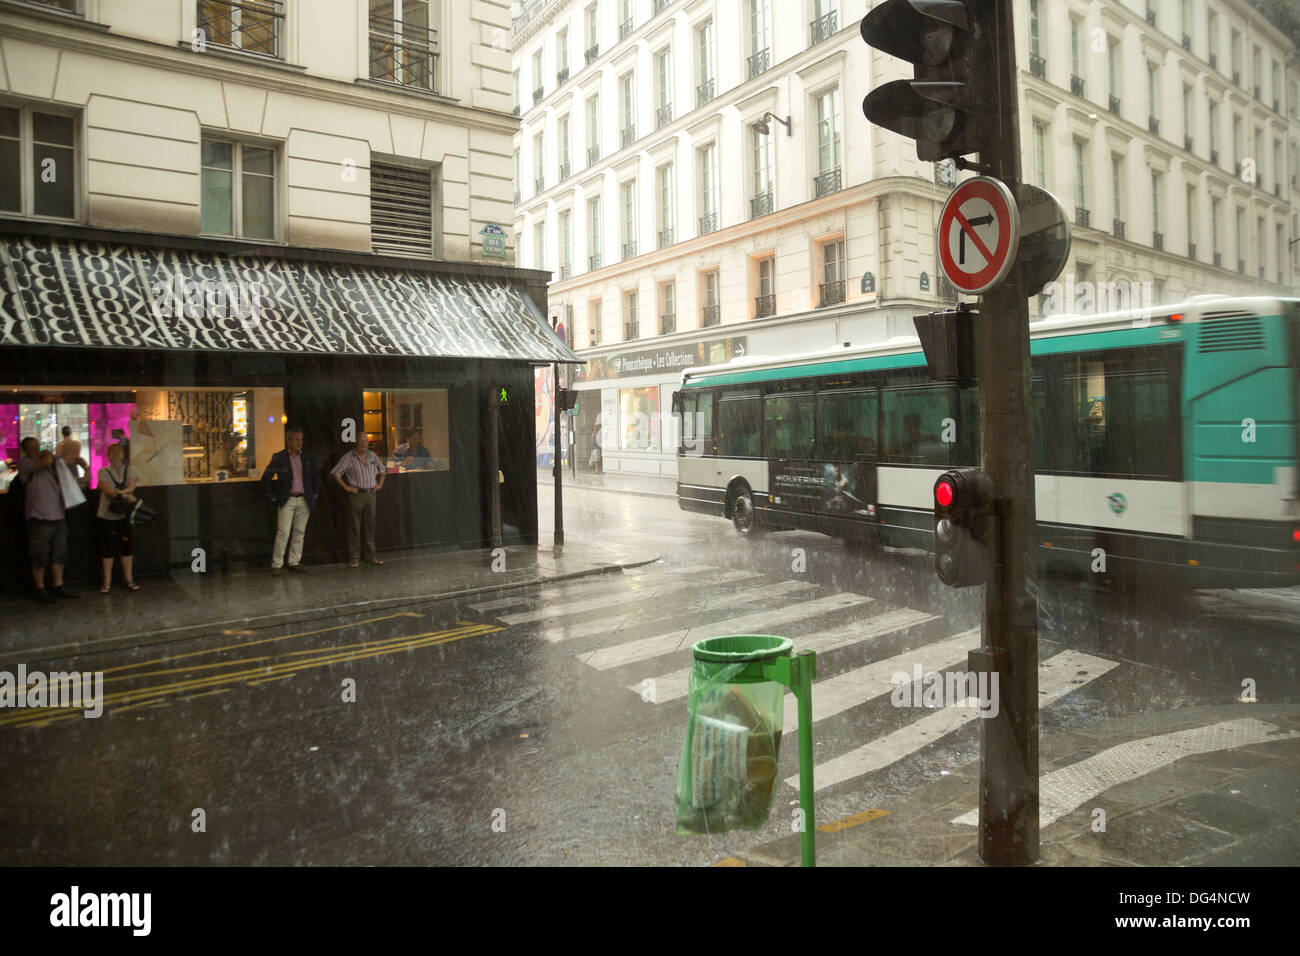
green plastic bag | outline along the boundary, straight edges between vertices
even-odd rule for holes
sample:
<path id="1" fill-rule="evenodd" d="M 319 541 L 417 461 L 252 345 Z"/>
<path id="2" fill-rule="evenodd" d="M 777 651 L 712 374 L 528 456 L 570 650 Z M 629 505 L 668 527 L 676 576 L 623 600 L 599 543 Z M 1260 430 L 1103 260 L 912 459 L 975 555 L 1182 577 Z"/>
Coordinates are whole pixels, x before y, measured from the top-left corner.
<path id="1" fill-rule="evenodd" d="M 678 774 L 676 797 L 678 833 L 721 833 L 735 827 L 759 829 L 769 817 L 776 785 L 785 688 L 780 682 L 754 681 L 741 675 L 753 661 L 789 653 L 791 641 L 763 635 L 709 639 L 696 644 L 688 695 L 688 727 Z M 700 660 L 701 652 L 714 659 Z"/>

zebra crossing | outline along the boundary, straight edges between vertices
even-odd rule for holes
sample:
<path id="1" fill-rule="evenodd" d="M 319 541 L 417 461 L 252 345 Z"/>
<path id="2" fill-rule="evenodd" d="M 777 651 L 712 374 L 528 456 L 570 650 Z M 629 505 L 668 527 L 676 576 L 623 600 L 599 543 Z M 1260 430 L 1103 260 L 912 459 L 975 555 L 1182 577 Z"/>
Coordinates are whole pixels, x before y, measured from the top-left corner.
<path id="1" fill-rule="evenodd" d="M 776 580 L 752 570 L 703 565 L 675 568 L 653 567 L 611 580 L 492 600 L 471 606 L 509 626 L 528 626 L 549 644 L 574 647 L 574 660 L 593 674 L 611 673 L 623 689 L 657 708 L 669 703 L 681 708 L 689 690 L 692 644 L 705 638 L 738 634 L 778 634 L 791 638 L 795 651 L 817 651 L 821 676 L 813 685 L 812 716 L 814 725 L 840 718 L 854 710 L 893 707 L 892 694 L 915 675 L 964 671 L 968 653 L 980 643 L 979 627 L 953 632 L 940 614 L 892 604 L 882 598 L 830 588 L 804 580 Z M 918 698 L 915 716 L 899 726 L 896 715 L 886 722 L 890 730 L 839 753 L 819 753 L 813 774 L 818 792 L 882 771 L 941 741 L 950 741 L 980 716 L 979 701 L 971 697 L 965 704 L 923 707 Z M 1243 724 L 1206 735 L 1173 738 L 1148 765 L 1134 759 L 1142 747 L 1125 745 L 1044 777 L 1043 826 L 1115 782 L 1148 772 L 1183 755 L 1231 745 L 1225 740 L 1257 740 L 1263 729 Z M 1040 708 L 1045 709 L 1114 672 L 1120 662 L 1065 648 L 1040 662 Z M 798 726 L 796 698 L 788 693 L 784 698 L 783 731 L 789 736 Z M 861 665 L 835 667 L 850 650 Z M 783 781 L 797 790 L 797 774 Z M 971 823 L 969 813 L 952 822 Z"/>

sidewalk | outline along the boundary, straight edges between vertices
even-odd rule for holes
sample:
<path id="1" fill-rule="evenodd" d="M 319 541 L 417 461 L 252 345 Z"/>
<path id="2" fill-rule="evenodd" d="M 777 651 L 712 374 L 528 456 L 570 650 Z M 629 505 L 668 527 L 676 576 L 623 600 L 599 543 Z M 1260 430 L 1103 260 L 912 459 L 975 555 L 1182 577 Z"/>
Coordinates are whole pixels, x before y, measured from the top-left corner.
<path id="1" fill-rule="evenodd" d="M 494 570 L 491 551 L 446 552 L 411 556 L 384 555 L 384 566 L 352 569 L 343 564 L 311 566 L 306 574 L 284 573 L 277 579 L 266 568 L 231 574 L 174 572 L 169 579 L 143 579 L 141 591 L 131 593 L 116 585 L 108 596 L 95 589 L 80 589 L 78 598 L 44 606 L 26 597 L 0 601 L 0 614 L 6 625 L 0 633 L 0 667 L 121 647 L 155 644 L 212 634 L 310 622 L 507 589 L 610 572 L 654 562 L 660 554 L 646 548 L 617 550 L 579 542 L 555 550 L 548 540 L 538 547 L 517 546 L 505 548 L 504 570 Z"/>
<path id="2" fill-rule="evenodd" d="M 1177 710 L 1107 721 L 1086 732 L 1055 732 L 1040 739 L 1040 823 L 1040 866 L 1294 866 L 1300 858 L 1300 707 L 1239 704 Z M 895 804 L 871 808 L 838 821 L 818 820 L 817 861 L 820 866 L 980 866 L 977 825 L 952 822 L 977 808 L 980 762 L 974 759 L 925 784 Z M 722 861 L 724 865 L 799 866 L 800 836 L 793 834 Z M 1163 746 L 1167 756 L 1183 755 L 1144 774 Z M 1104 811 L 1104 831 L 1097 829 L 1097 809 Z"/>
<path id="3" fill-rule="evenodd" d="M 566 468 L 561 482 L 564 488 L 578 487 L 584 489 L 594 489 L 627 494 L 672 498 L 677 498 L 677 483 L 675 478 L 618 472 L 593 473 L 585 468 L 579 466 L 576 477 Z M 538 486 L 552 487 L 554 483 L 551 468 L 538 468 L 537 473 Z"/>

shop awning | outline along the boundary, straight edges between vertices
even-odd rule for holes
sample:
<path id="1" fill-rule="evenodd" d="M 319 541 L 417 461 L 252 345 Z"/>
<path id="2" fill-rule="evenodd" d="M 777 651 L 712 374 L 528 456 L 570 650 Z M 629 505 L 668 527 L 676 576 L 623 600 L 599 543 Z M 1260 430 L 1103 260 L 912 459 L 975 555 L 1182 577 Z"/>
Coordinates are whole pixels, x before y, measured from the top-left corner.
<path id="1" fill-rule="evenodd" d="M 582 362 L 553 332 L 530 299 L 505 281 L 354 264 L 33 236 L 0 236 L 0 345 L 502 359 L 539 362 Z"/>

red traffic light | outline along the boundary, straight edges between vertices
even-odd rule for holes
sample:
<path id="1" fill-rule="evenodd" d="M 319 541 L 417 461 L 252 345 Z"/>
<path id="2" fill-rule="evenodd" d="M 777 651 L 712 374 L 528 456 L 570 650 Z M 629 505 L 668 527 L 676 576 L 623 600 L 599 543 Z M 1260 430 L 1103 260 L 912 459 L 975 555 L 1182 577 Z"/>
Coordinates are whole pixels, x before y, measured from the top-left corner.
<path id="1" fill-rule="evenodd" d="M 947 507 L 951 505 L 954 499 L 955 494 L 955 490 L 952 484 L 946 480 L 942 479 L 935 485 L 935 501 L 942 507 Z"/>

